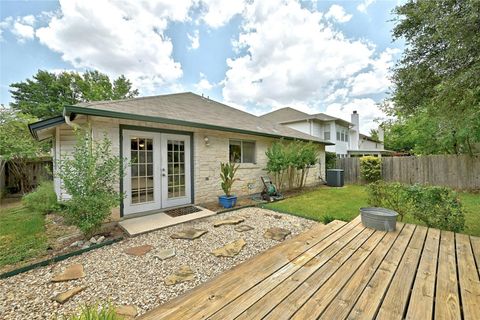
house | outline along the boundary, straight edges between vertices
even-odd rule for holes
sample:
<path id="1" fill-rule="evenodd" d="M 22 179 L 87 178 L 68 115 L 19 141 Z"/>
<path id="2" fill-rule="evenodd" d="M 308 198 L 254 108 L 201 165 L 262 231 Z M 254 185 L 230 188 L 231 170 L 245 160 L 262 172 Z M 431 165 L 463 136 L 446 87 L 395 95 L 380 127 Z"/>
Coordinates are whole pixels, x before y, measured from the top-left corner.
<path id="1" fill-rule="evenodd" d="M 82 126 L 90 128 L 94 139 L 102 139 L 105 135 L 112 141 L 112 152 L 118 155 L 129 163 L 124 177 L 119 182 L 118 189 L 125 193 L 124 201 L 114 214 L 117 219 L 138 213 L 153 212 L 172 207 L 216 201 L 217 197 L 223 193 L 220 184 L 220 162 L 234 161 L 240 164 L 237 173 L 239 180 L 234 184 L 233 192 L 240 196 L 260 192 L 262 188 L 260 177 L 266 174 L 265 169 L 267 160 L 265 152 L 273 142 L 281 138 L 294 140 L 295 139 L 315 142 L 320 153 L 318 165 L 311 169 L 307 182 L 311 185 L 323 181 L 325 169 L 325 146 L 333 144 L 324 140 L 239 110 L 226 105 L 192 93 L 181 93 L 113 101 L 84 103 L 64 107 L 63 115 L 31 124 L 30 129 L 33 136 L 40 140 L 52 137 L 54 142 L 53 154 L 54 160 L 60 160 L 72 152 L 76 141 L 73 127 Z M 55 177 L 55 188 L 59 199 L 68 199 L 68 195 L 61 189 L 61 181 Z"/>
<path id="2" fill-rule="evenodd" d="M 308 134 L 332 143 L 333 145 L 326 146 L 326 151 L 336 153 L 339 158 L 369 155 L 378 156 L 387 155 L 392 152 L 384 149 L 383 138 L 383 131 L 381 127 L 378 128 L 379 136 L 378 140 L 372 138 L 359 132 L 359 115 L 357 111 L 353 111 L 350 122 L 323 113 L 309 114 L 287 107 L 262 115 L 261 118 L 267 120 L 284 125 L 295 130 Z"/>

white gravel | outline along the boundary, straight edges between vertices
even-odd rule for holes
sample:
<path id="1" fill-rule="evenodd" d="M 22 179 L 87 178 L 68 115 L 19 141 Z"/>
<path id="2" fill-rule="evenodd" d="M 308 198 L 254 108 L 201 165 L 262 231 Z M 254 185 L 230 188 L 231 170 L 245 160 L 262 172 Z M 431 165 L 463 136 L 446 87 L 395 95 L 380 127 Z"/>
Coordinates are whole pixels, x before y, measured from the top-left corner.
<path id="1" fill-rule="evenodd" d="M 5 279 L 0 280 L 0 319 L 50 319 L 54 316 L 76 312 L 83 304 L 110 302 L 116 305 L 126 304 L 136 305 L 139 315 L 189 290 L 280 242 L 263 238 L 266 228 L 279 227 L 290 230 L 294 236 L 310 228 L 316 223 L 312 221 L 259 208 L 247 208 L 155 231 L 86 253 L 80 256 L 70 258 L 50 266 L 37 269 Z M 87 277 L 78 280 L 60 283 L 49 282 L 54 275 L 73 263 L 82 263 Z M 195 280 L 171 286 L 164 286 L 163 279 L 182 265 L 189 265 L 196 275 Z M 248 243 L 239 254 L 232 258 L 218 258 L 210 254 L 212 250 L 243 237 Z M 245 232 L 235 232 L 233 224 L 214 228 L 212 223 L 232 216 L 241 216 L 246 218 L 242 224 L 248 224 L 256 229 Z M 197 240 L 170 239 L 170 234 L 187 227 L 193 227 L 209 231 Z M 55 294 L 84 284 L 88 288 L 62 305 L 50 300 Z M 136 257 L 125 254 L 124 249 L 149 243 L 155 248 L 144 256 Z M 164 261 L 154 258 L 157 252 L 169 248 L 175 248 L 176 256 Z"/>

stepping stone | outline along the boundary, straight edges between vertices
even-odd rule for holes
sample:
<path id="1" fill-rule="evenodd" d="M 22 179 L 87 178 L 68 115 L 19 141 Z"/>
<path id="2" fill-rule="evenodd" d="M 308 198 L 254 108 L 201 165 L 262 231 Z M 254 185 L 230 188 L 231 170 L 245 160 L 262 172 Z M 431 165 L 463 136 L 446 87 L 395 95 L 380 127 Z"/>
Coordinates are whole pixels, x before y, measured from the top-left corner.
<path id="1" fill-rule="evenodd" d="M 58 294 L 54 297 L 52 299 L 57 302 L 61 304 L 63 304 L 64 303 L 77 294 L 86 289 L 85 285 L 80 287 L 76 287 L 67 291 Z"/>
<path id="2" fill-rule="evenodd" d="M 54 276 L 51 281 L 54 282 L 61 282 L 65 281 L 76 280 L 85 277 L 84 267 L 80 264 L 73 264 L 68 267 L 61 273 Z"/>
<path id="3" fill-rule="evenodd" d="M 220 248 L 213 250 L 211 253 L 217 257 L 233 257 L 237 255 L 242 249 L 246 244 L 245 240 L 243 239 L 239 239 L 224 246 Z"/>
<path id="4" fill-rule="evenodd" d="M 135 318 L 137 314 L 137 310 L 135 306 L 131 305 L 123 305 L 115 307 L 115 311 L 116 315 L 122 317 L 122 319 L 126 319 L 126 320 Z"/>
<path id="5" fill-rule="evenodd" d="M 254 229 L 254 228 L 248 225 L 239 225 L 234 228 L 235 231 L 240 232 L 244 232 L 249 231 Z"/>
<path id="6" fill-rule="evenodd" d="M 181 231 L 175 233 L 170 236 L 171 238 L 176 239 L 186 239 L 190 240 L 197 239 L 209 231 L 199 229 L 189 228 L 190 229 L 185 229 Z"/>
<path id="7" fill-rule="evenodd" d="M 140 245 L 142 246 L 133 247 L 125 249 L 124 252 L 127 254 L 135 256 L 142 256 L 151 251 L 153 247 L 150 245 Z"/>
<path id="8" fill-rule="evenodd" d="M 291 234 L 291 231 L 290 231 L 286 229 L 276 227 L 272 227 L 274 228 L 267 229 L 264 235 L 265 238 L 279 241 L 283 241 L 287 236 Z"/>
<path id="9" fill-rule="evenodd" d="M 176 254 L 174 249 L 163 249 L 165 250 L 160 250 L 154 257 L 159 259 L 161 260 L 165 260 L 175 256 Z"/>
<path id="10" fill-rule="evenodd" d="M 244 221 L 245 221 L 245 219 L 240 217 L 233 217 L 231 218 L 230 218 L 215 222 L 213 226 L 216 227 L 218 227 L 224 225 L 235 225 L 240 223 Z"/>
<path id="11" fill-rule="evenodd" d="M 166 286 L 167 285 L 173 285 L 175 284 L 193 280 L 195 277 L 194 273 L 190 267 L 188 266 L 181 266 L 177 271 L 170 275 L 166 277 L 164 281 Z"/>

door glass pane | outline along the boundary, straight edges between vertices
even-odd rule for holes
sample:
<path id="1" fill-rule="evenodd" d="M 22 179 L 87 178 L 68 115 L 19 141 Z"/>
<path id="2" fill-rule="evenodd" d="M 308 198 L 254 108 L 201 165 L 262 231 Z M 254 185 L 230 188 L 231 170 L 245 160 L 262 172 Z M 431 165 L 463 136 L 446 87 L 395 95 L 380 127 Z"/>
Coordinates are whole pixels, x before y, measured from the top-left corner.
<path id="1" fill-rule="evenodd" d="M 131 179 L 131 192 L 132 198 L 131 200 L 132 204 L 139 204 L 147 202 L 154 201 L 154 186 L 153 163 L 153 140 L 148 138 L 136 137 L 131 139 L 131 163 L 130 167 Z"/>
<path id="2" fill-rule="evenodd" d="M 185 165 L 184 161 L 185 157 L 185 148 L 184 141 L 172 140 L 167 140 L 167 152 L 168 184 L 168 198 L 174 198 L 181 197 L 185 196 Z"/>

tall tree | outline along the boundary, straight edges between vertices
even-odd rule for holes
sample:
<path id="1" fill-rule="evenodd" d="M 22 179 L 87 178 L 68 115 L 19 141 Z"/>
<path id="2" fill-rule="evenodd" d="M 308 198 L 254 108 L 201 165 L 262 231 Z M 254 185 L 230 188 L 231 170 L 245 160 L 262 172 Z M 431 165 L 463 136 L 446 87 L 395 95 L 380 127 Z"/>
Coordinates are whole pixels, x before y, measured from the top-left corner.
<path id="1" fill-rule="evenodd" d="M 474 153 L 476 144 L 480 142 L 480 68 L 480 0 L 411 0 L 395 8 L 394 12 L 397 16 L 393 35 L 394 39 L 405 38 L 406 48 L 402 57 L 395 67 L 393 76 L 394 88 L 392 99 L 393 103 L 384 105 L 387 112 L 397 117 L 399 124 L 418 128 L 418 138 L 415 143 L 417 148 L 429 153 Z M 427 126 L 423 129 L 416 127 L 421 123 Z"/>
<path id="2" fill-rule="evenodd" d="M 46 71 L 40 70 L 32 78 L 18 83 L 10 84 L 13 101 L 10 107 L 23 113 L 29 114 L 41 119 L 60 115 L 64 106 L 75 104 L 81 102 L 105 100 L 114 100 L 134 97 L 138 95 L 138 90 L 132 88 L 131 82 L 122 75 L 112 81 L 108 76 L 97 71 L 88 71 L 81 74 L 74 72 L 62 72 L 58 74 Z"/>

